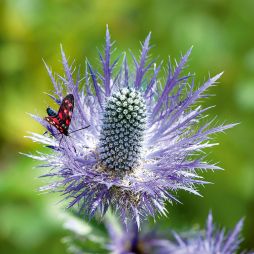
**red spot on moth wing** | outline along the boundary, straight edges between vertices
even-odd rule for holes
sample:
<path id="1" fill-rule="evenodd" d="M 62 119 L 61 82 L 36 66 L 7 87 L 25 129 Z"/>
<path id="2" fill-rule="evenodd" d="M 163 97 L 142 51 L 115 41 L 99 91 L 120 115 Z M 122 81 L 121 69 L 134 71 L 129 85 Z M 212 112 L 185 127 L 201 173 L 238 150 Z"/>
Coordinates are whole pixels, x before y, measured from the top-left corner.
<path id="1" fill-rule="evenodd" d="M 73 111 L 73 107 L 72 104 L 69 103 L 65 105 L 65 111 L 66 109 L 69 113 L 71 111 L 72 112 Z"/>
<path id="2" fill-rule="evenodd" d="M 62 112 L 59 112 L 58 115 L 61 120 L 63 117 L 63 116 Z"/>
<path id="3" fill-rule="evenodd" d="M 66 119 L 66 125 L 69 126 L 70 124 L 70 119 Z"/>
<path id="4" fill-rule="evenodd" d="M 52 117 L 51 120 L 55 123 L 53 124 L 59 125 L 59 121 L 56 117 Z"/>

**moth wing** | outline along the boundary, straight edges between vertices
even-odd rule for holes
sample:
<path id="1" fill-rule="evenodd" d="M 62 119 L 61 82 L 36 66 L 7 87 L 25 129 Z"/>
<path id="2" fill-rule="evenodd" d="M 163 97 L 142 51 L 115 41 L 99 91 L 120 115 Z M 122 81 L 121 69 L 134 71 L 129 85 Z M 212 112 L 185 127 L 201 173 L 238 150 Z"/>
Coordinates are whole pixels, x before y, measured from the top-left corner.
<path id="1" fill-rule="evenodd" d="M 74 107 L 74 96 L 72 94 L 68 94 L 63 100 L 61 104 L 57 115 L 59 119 L 60 123 L 61 124 L 65 124 L 68 131 L 68 128 L 70 124 Z"/>

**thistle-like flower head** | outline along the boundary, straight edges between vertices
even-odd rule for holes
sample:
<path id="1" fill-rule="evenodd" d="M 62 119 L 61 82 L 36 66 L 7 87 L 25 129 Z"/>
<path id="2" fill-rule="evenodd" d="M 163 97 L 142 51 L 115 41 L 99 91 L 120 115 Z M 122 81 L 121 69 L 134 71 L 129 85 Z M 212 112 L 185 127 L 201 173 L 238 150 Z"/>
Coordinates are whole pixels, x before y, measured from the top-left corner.
<path id="1" fill-rule="evenodd" d="M 109 249 L 115 254 L 147 254 L 151 253 L 158 254 L 234 254 L 239 253 L 240 242 L 244 239 L 240 236 L 243 225 L 243 220 L 240 220 L 232 230 L 228 232 L 224 229 L 217 229 L 213 222 L 212 214 L 210 213 L 208 216 L 207 222 L 205 230 L 199 230 L 186 232 L 182 234 L 173 233 L 173 240 L 169 240 L 165 235 L 159 234 L 155 231 L 152 232 L 140 233 L 136 230 L 134 230 L 127 232 L 122 231 L 122 234 L 113 229 L 116 228 L 109 223 L 108 227 L 111 238 L 111 244 Z M 254 252 L 241 252 L 241 254 L 254 254 Z"/>
<path id="2" fill-rule="evenodd" d="M 103 253 L 120 254 L 235 254 L 239 253 L 244 254 L 254 254 L 254 252 L 240 251 L 240 245 L 243 239 L 241 235 L 243 220 L 240 220 L 233 229 L 234 230 L 229 231 L 224 228 L 218 228 L 213 221 L 211 212 L 208 217 L 205 229 L 191 229 L 183 233 L 177 233 L 174 231 L 160 233 L 155 230 L 151 231 L 150 232 L 147 226 L 142 232 L 138 231 L 136 225 L 129 226 L 128 231 L 124 231 L 125 227 L 112 216 L 106 218 L 105 224 L 109 237 L 105 238 L 106 234 L 91 227 L 88 230 L 88 226 L 83 220 L 77 219 L 67 219 L 65 226 L 71 233 L 66 242 L 68 245 L 70 252 L 74 254 L 80 254 L 87 253 L 87 248 L 89 241 L 96 241 L 96 245 L 90 250 L 92 254 L 97 251 L 98 247 L 103 248 Z"/>
<path id="3" fill-rule="evenodd" d="M 204 153 L 200 155 L 201 150 L 216 144 L 209 142 L 212 134 L 223 131 L 233 125 L 217 125 L 210 121 L 204 121 L 206 111 L 210 108 L 203 108 L 198 104 L 203 98 L 207 97 L 206 90 L 215 84 L 221 74 L 208 79 L 202 86 L 195 86 L 193 75 L 184 75 L 183 70 L 191 51 L 190 49 L 173 67 L 169 62 L 166 78 L 158 78 L 162 64 L 157 65 L 148 56 L 150 49 L 150 33 L 142 44 L 141 55 L 138 60 L 131 53 L 133 65 L 128 64 L 126 54 L 112 62 L 111 55 L 111 46 L 110 35 L 107 28 L 106 37 L 105 55 L 99 52 L 102 70 L 97 72 L 87 60 L 84 78 L 80 78 L 80 73 L 68 64 L 65 54 L 61 50 L 65 76 L 55 76 L 50 68 L 46 66 L 54 86 L 55 90 L 51 96 L 59 105 L 67 93 L 73 93 L 75 104 L 68 137 L 61 135 L 56 128 L 41 118 L 34 116 L 40 123 L 48 129 L 52 136 L 43 135 L 32 133 L 30 137 L 33 141 L 40 142 L 53 150 L 51 154 L 39 154 L 30 156 L 43 162 L 43 166 L 52 169 L 44 176 L 52 178 L 52 183 L 41 190 L 61 191 L 65 198 L 70 201 L 69 208 L 77 204 L 81 211 L 92 216 L 97 212 L 104 215 L 110 205 L 119 215 L 126 224 L 128 219 L 135 220 L 139 226 L 141 219 L 149 215 L 155 216 L 157 212 L 166 215 L 165 202 L 176 200 L 174 195 L 177 190 L 184 190 L 198 195 L 196 185 L 207 183 L 197 174 L 197 169 L 219 169 L 218 166 L 205 161 Z M 88 129 L 72 132 L 89 125 Z"/>

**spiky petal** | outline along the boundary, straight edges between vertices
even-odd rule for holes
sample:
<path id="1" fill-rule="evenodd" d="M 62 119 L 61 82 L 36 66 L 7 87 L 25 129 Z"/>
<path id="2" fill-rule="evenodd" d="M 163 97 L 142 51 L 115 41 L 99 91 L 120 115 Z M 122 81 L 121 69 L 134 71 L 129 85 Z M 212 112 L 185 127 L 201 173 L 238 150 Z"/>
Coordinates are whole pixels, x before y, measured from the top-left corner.
<path id="1" fill-rule="evenodd" d="M 240 235 L 243 225 L 243 220 L 240 220 L 236 225 L 233 230 L 226 233 L 226 230 L 224 228 L 220 229 L 216 228 L 213 222 L 212 214 L 210 213 L 208 217 L 206 226 L 205 231 L 191 231 L 188 233 L 180 234 L 174 233 L 175 240 L 167 243 L 164 247 L 162 253 L 183 254 L 218 254 L 216 253 L 225 254 L 233 254 L 240 253 L 239 250 L 240 244 L 243 240 Z M 253 252 L 248 252 L 249 254 L 253 254 Z"/>

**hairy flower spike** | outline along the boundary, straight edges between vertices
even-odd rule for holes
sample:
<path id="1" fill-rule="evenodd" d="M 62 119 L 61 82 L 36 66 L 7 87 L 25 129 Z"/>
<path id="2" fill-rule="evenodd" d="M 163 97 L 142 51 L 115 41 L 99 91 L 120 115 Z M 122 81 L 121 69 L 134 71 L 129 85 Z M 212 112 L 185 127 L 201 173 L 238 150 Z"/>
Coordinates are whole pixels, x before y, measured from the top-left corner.
<path id="1" fill-rule="evenodd" d="M 103 165 L 109 169 L 122 170 L 130 170 L 134 167 L 138 166 L 140 158 L 143 138 L 143 133 L 145 129 L 146 119 L 146 108 L 145 103 L 139 92 L 128 88 L 124 88 L 111 96 L 106 103 L 100 140 L 100 158 Z"/>
<path id="2" fill-rule="evenodd" d="M 215 145 L 211 140 L 211 135 L 225 130 L 234 126 L 233 124 L 215 126 L 212 120 L 204 123 L 204 115 L 209 108 L 202 108 L 199 100 L 207 97 L 206 90 L 217 82 L 221 74 L 212 77 L 199 87 L 195 86 L 193 76 L 181 74 L 190 55 L 191 49 L 179 60 L 175 67 L 169 63 L 167 76 L 161 81 L 158 77 L 162 64 L 156 66 L 155 61 L 148 58 L 151 49 L 149 45 L 151 34 L 149 34 L 142 45 L 141 54 L 139 58 L 132 55 L 133 62 L 131 68 L 125 53 L 122 63 L 117 59 L 112 59 L 111 53 L 112 45 L 108 28 L 106 34 L 106 43 L 104 55 L 99 51 L 102 73 L 93 68 L 90 62 L 86 62 L 85 75 L 84 79 L 74 72 L 74 67 L 69 65 L 65 54 L 61 48 L 64 75 L 53 75 L 50 68 L 46 66 L 47 70 L 54 85 L 55 91 L 51 97 L 58 105 L 65 96 L 63 90 L 74 95 L 75 105 L 69 130 L 70 136 L 64 138 L 51 126 L 38 116 L 33 117 L 48 129 L 52 136 L 43 135 L 32 133 L 30 137 L 34 142 L 39 142 L 54 150 L 49 154 L 28 155 L 43 162 L 43 167 L 49 167 L 50 171 L 45 173 L 44 177 L 51 177 L 52 183 L 41 189 L 61 192 L 69 202 L 68 208 L 77 205 L 82 213 L 88 214 L 91 218 L 96 213 L 104 215 L 110 206 L 119 213 L 123 222 L 127 224 L 132 219 L 140 226 L 140 221 L 150 215 L 155 217 L 157 213 L 166 215 L 166 201 L 172 202 L 177 200 L 174 195 L 177 190 L 184 190 L 199 196 L 196 185 L 208 183 L 198 175 L 197 169 L 221 169 L 216 165 L 206 162 L 202 150 Z M 88 125 L 87 129 L 73 132 Z"/>

